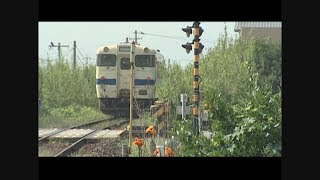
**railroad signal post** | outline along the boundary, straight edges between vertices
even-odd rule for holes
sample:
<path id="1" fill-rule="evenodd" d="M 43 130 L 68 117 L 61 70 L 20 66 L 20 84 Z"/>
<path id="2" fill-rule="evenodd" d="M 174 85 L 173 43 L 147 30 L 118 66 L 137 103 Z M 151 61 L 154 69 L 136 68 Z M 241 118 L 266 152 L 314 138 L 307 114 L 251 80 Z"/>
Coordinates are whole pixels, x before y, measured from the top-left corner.
<path id="1" fill-rule="evenodd" d="M 194 105 L 192 112 L 194 117 L 193 126 L 196 136 L 199 136 L 200 133 L 199 122 L 199 78 L 200 80 L 199 73 L 199 59 L 200 59 L 199 55 L 202 51 L 204 47 L 200 42 L 200 38 L 199 38 L 202 34 L 204 30 L 199 26 L 200 22 L 195 20 L 192 26 L 193 27 L 187 26 L 186 28 L 182 28 L 182 29 L 186 34 L 188 38 L 192 32 L 192 28 L 194 28 L 193 32 L 194 36 L 193 42 L 191 43 L 188 42 L 181 47 L 185 48 L 187 53 L 189 53 L 192 49 L 192 43 L 194 46 L 194 72 L 193 76 L 194 82 L 193 81 L 194 95 L 193 97 Z"/>
<path id="2" fill-rule="evenodd" d="M 131 154 L 132 140 L 132 129 L 133 111 L 133 105 L 134 87 L 134 58 L 135 46 L 135 42 L 134 40 L 131 44 L 130 61 L 131 66 L 130 81 L 130 115 L 129 132 L 129 149 L 128 154 Z"/>

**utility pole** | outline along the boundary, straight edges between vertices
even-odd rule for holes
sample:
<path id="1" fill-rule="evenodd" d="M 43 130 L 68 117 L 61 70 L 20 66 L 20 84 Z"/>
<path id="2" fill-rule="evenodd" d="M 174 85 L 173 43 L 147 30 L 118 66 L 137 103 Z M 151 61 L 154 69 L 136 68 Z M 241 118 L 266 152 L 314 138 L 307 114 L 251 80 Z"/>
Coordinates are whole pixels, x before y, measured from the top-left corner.
<path id="1" fill-rule="evenodd" d="M 133 111 L 133 106 L 134 88 L 134 58 L 135 46 L 135 42 L 134 40 L 131 44 L 130 62 L 131 66 L 130 79 L 130 115 L 129 132 L 129 149 L 128 154 L 131 154 L 132 146 L 132 129 Z"/>
<path id="2" fill-rule="evenodd" d="M 76 41 L 74 41 L 73 46 L 73 68 L 75 71 L 76 67 Z"/>
<path id="3" fill-rule="evenodd" d="M 59 41 L 58 45 L 54 45 L 51 41 L 51 45 L 50 43 L 49 47 L 58 47 L 58 58 L 60 62 L 61 58 L 61 47 L 70 47 L 67 45 L 61 45 Z"/>
<path id="4" fill-rule="evenodd" d="M 199 100 L 200 102 L 199 95 L 200 95 L 199 88 L 199 78 L 200 80 L 199 71 L 199 61 L 200 57 L 199 55 L 202 51 L 204 47 L 199 41 L 200 41 L 199 37 L 201 36 L 204 30 L 199 26 L 201 22 L 195 20 L 192 27 L 188 26 L 186 28 L 182 28 L 183 31 L 186 32 L 187 37 L 189 37 L 192 32 L 192 28 L 194 28 L 193 35 L 194 33 L 194 38 L 192 43 L 187 42 L 187 43 L 181 46 L 185 48 L 187 53 L 189 53 L 192 49 L 192 44 L 194 44 L 194 74 L 193 76 L 194 80 L 193 84 L 194 92 L 193 101 L 194 99 L 193 116 L 194 116 L 193 127 L 195 131 L 196 136 L 199 136 L 200 132 L 199 124 Z"/>
<path id="5" fill-rule="evenodd" d="M 134 40 L 135 44 L 138 45 L 140 45 L 138 43 L 138 39 L 140 40 L 143 38 L 138 38 L 137 36 L 138 33 L 136 29 L 134 33 L 135 34 L 135 38 L 133 39 L 134 38 L 130 38 L 128 39 Z"/>

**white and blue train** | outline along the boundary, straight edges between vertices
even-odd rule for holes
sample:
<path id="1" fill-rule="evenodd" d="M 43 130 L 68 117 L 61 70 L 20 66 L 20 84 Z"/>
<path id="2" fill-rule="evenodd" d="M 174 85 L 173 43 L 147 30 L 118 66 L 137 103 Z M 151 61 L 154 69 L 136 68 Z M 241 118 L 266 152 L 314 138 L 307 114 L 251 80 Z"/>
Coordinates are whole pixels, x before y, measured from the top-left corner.
<path id="1" fill-rule="evenodd" d="M 103 46 L 97 49 L 96 80 L 96 89 L 100 110 L 105 114 L 118 116 L 121 115 L 127 116 L 129 113 L 130 101 L 130 73 L 131 67 L 130 60 L 131 44 L 124 44 L 122 45 L 113 45 Z M 163 57 L 158 50 L 139 45 L 136 45 L 134 55 L 134 106 L 144 109 L 149 108 L 157 98 L 155 93 L 156 89 L 156 85 L 159 81 L 159 65 L 164 61 Z"/>

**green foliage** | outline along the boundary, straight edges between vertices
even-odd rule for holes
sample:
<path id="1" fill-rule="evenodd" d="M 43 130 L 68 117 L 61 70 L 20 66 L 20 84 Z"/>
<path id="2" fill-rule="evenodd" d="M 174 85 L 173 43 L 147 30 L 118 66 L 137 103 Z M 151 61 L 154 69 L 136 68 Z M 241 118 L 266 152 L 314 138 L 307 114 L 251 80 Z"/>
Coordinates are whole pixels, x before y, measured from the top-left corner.
<path id="1" fill-rule="evenodd" d="M 90 107 L 82 107 L 78 105 L 71 105 L 69 106 L 53 108 L 49 108 L 45 109 L 47 110 L 46 114 L 44 114 L 40 115 L 39 122 L 39 127 L 44 128 L 58 128 L 62 127 L 64 128 L 89 122 L 95 120 L 108 118 L 98 110 L 94 108 Z"/>
<path id="2" fill-rule="evenodd" d="M 98 108 L 98 102 L 96 97 L 95 82 L 95 65 L 90 65 L 86 67 L 77 67 L 74 71 L 70 64 L 63 60 L 53 64 L 49 62 L 47 65 L 39 66 L 39 97 L 42 101 L 42 105 L 46 106 L 48 108 L 54 108 L 63 107 L 71 105 L 76 105 L 92 107 Z M 43 113 L 47 113 L 46 109 Z"/>
<path id="3" fill-rule="evenodd" d="M 239 103 L 230 106 L 228 109 L 230 121 L 223 121 L 223 118 L 215 120 L 218 123 L 214 123 L 216 135 L 213 139 L 213 142 L 219 145 L 218 150 L 222 152 L 224 156 L 281 156 L 281 123 L 282 119 L 281 110 L 281 91 L 273 95 L 271 86 L 263 86 L 259 87 L 255 85 L 251 91 L 246 92 L 246 96 L 238 101 Z M 257 84 L 257 81 L 253 84 Z M 216 110 L 217 113 L 220 110 Z"/>
<path id="4" fill-rule="evenodd" d="M 98 110 L 98 100 L 96 96 L 95 81 L 95 65 L 89 65 L 85 67 L 79 65 L 75 70 L 64 58 L 63 60 L 53 63 L 49 60 L 47 64 L 39 64 L 39 97 L 41 100 L 41 108 L 39 108 L 39 127 L 67 127 L 99 119 L 105 118 L 105 115 Z"/>
<path id="5" fill-rule="evenodd" d="M 180 102 L 180 94 L 185 93 L 189 94 L 191 97 L 193 90 L 192 84 L 193 80 L 194 79 L 188 78 L 185 77 L 192 77 L 193 71 L 188 70 L 184 70 L 179 64 L 175 63 L 166 66 L 162 64 L 160 66 L 160 71 L 162 78 L 162 82 L 157 86 L 156 93 L 160 100 L 171 100 L 175 106 L 176 105 Z"/>
<path id="6" fill-rule="evenodd" d="M 200 59 L 199 71 L 201 79 L 200 90 L 205 99 L 200 101 L 200 107 L 204 107 L 204 103 L 209 112 L 209 120 L 211 124 L 210 131 L 214 134 L 213 138 L 208 139 L 203 136 L 196 137 L 192 128 L 192 120 L 188 119 L 184 121 L 175 121 L 174 128 L 175 133 L 181 141 L 181 147 L 180 156 L 281 156 L 281 124 L 282 120 L 281 111 L 281 48 L 279 44 L 274 43 L 264 40 L 254 39 L 250 40 L 230 39 L 226 32 L 220 38 L 216 47 L 210 49 L 206 55 Z M 177 64 L 174 64 L 161 68 L 161 72 L 163 79 L 163 83 L 159 90 L 158 94 L 160 99 L 169 99 L 173 100 L 175 105 L 179 103 L 179 97 L 181 93 L 187 93 L 191 98 L 193 94 L 193 65 L 183 68 Z"/>
<path id="7" fill-rule="evenodd" d="M 94 109 L 90 107 L 83 107 L 76 105 L 70 105 L 72 106 L 60 107 L 53 109 L 51 109 L 50 114 L 57 117 L 79 117 L 84 116 L 89 113 L 93 111 L 94 111 Z"/>
<path id="8" fill-rule="evenodd" d="M 209 140 L 202 136 L 197 137 L 194 135 L 194 131 L 192 127 L 192 122 L 189 120 L 185 120 L 179 121 L 181 120 L 175 120 L 174 123 L 174 127 L 173 131 L 175 136 L 179 137 L 179 141 L 182 142 L 180 147 L 179 148 L 179 153 L 177 153 L 176 152 L 177 156 L 188 157 L 206 156 L 208 155 L 209 145 Z"/>
<path id="9" fill-rule="evenodd" d="M 281 89 L 282 80 L 281 75 L 281 47 L 279 43 L 272 43 L 265 40 L 261 40 L 259 39 L 254 42 L 255 44 L 253 51 L 253 59 L 256 66 L 256 71 L 260 74 L 259 81 L 259 85 L 268 84 L 272 85 L 272 89 L 273 93 L 278 93 Z"/>
<path id="10" fill-rule="evenodd" d="M 255 87 L 253 91 L 247 93 L 247 98 L 242 100 L 237 104 L 233 106 L 233 119 L 235 126 L 233 132 L 223 137 L 224 142 L 228 151 L 227 155 L 242 156 L 281 156 L 281 122 L 282 118 L 281 111 L 281 92 L 274 94 L 271 92 L 273 88 L 267 87 Z"/>

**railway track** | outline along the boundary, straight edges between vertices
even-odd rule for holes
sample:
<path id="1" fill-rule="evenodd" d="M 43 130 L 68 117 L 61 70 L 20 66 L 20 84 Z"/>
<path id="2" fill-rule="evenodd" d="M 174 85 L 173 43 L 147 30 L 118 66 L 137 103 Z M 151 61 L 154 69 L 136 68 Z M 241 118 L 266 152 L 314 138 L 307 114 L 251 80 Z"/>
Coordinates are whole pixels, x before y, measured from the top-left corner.
<path id="1" fill-rule="evenodd" d="M 84 135 L 78 140 L 55 155 L 54 157 L 61 157 L 70 155 L 72 153 L 81 147 L 85 144 L 87 140 L 86 138 L 95 133 L 99 131 L 100 131 L 108 129 L 113 129 L 120 126 L 129 121 L 128 119 L 124 119 L 122 120 L 118 120 L 115 122 L 114 122 L 103 128 L 94 130 Z M 114 119 L 116 119 L 115 117 Z"/>
<path id="2" fill-rule="evenodd" d="M 83 124 L 74 126 L 67 128 L 62 129 L 57 131 L 52 132 L 44 136 L 39 138 L 38 141 L 38 143 L 42 143 L 46 141 L 51 136 L 55 135 L 64 131 L 66 131 L 72 129 L 76 129 L 85 127 L 90 126 L 101 123 L 107 121 L 111 121 L 117 119 L 115 118 L 111 118 L 107 119 L 99 120 L 88 123 Z"/>
<path id="3" fill-rule="evenodd" d="M 110 143 L 122 137 L 128 136 L 129 131 L 128 128 L 123 128 L 123 125 L 129 122 L 128 118 L 124 119 L 120 119 L 117 117 L 113 117 L 115 118 L 104 119 L 63 129 L 55 129 L 51 133 L 51 130 L 45 129 L 43 132 L 41 128 L 39 131 L 39 146 L 41 143 L 41 154 L 45 156 L 62 157 L 71 156 L 80 149 L 79 153 L 83 153 L 83 150 L 88 147 L 93 148 L 92 144 L 97 144 L 97 147 L 106 142 Z M 147 126 L 132 126 L 132 132 L 133 136 L 138 137 L 142 137 L 144 134 Z M 98 124 L 108 120 L 107 124 Z M 113 147 L 113 145 L 107 145 L 106 148 L 109 149 L 108 147 Z M 80 129 L 80 128 L 87 127 L 91 129 Z M 121 131 L 116 129 L 121 126 Z M 100 152 L 102 151 L 94 151 L 94 153 Z M 109 139 L 105 140 L 101 141 L 101 139 Z M 113 150 L 117 148 L 111 148 Z M 155 128 L 158 129 L 158 127 Z"/>

